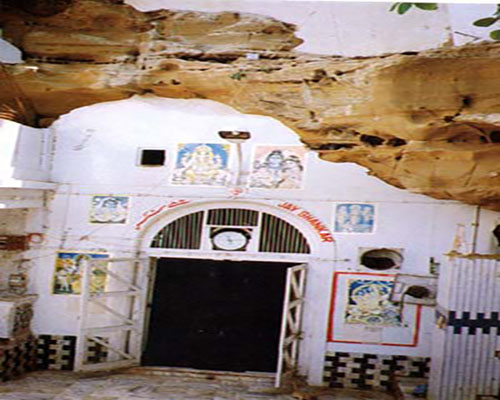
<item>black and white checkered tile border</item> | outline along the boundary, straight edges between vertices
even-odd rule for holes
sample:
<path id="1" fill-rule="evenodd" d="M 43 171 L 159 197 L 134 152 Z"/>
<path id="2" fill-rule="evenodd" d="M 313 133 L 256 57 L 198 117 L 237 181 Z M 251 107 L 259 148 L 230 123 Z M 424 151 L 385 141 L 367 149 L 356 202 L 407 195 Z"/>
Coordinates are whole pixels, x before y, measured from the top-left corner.
<path id="1" fill-rule="evenodd" d="M 68 335 L 39 335 L 38 339 L 37 356 L 38 369 L 63 370 L 73 370 L 74 366 L 76 347 L 76 343 L 77 337 Z M 91 364 L 105 361 L 107 357 L 107 351 L 105 347 L 93 341 L 88 340 L 86 350 L 86 362 Z M 106 340 L 104 337 L 100 339 Z"/>
<path id="2" fill-rule="evenodd" d="M 447 325 L 453 327 L 453 334 L 466 334 L 470 335 L 481 334 L 490 334 L 490 330 L 496 328 L 497 330 L 497 335 L 500 335 L 500 312 L 482 313 L 473 313 L 465 311 L 461 312 L 453 311 L 449 311 L 447 319 Z"/>
<path id="3" fill-rule="evenodd" d="M 4 381 L 9 380 L 30 371 L 39 370 L 73 370 L 74 366 L 76 346 L 76 336 L 66 335 L 39 335 L 38 337 L 32 336 L 28 336 L 20 340 L 14 340 L 0 339 L 0 381 Z M 86 354 L 87 363 L 96 363 L 106 360 L 107 356 L 107 351 L 105 347 L 90 340 L 87 345 Z"/>
<path id="4" fill-rule="evenodd" d="M 106 347 L 100 344 L 90 340 L 87 342 L 86 355 L 86 362 L 91 364 L 106 361 L 108 353 Z M 101 338 L 102 339 L 107 342 L 107 339 Z"/>
<path id="5" fill-rule="evenodd" d="M 430 366 L 430 358 L 393 355 L 383 355 L 359 353 L 334 352 L 336 353 L 326 353 L 323 380 L 329 387 L 342 388 L 351 388 L 368 389 L 381 388 L 386 389 L 390 387 L 394 374 L 416 377 L 428 377 Z"/>
<path id="6" fill-rule="evenodd" d="M 76 336 L 46 335 L 39 335 L 38 339 L 37 356 L 38 369 L 63 370 L 72 370 L 74 365 L 76 342 Z"/>
<path id="7" fill-rule="evenodd" d="M 28 336 L 19 341 L 11 340 L 4 340 L 0 341 L 0 380 L 3 381 L 9 380 L 25 373 L 36 369 L 36 338 L 33 336 Z"/>

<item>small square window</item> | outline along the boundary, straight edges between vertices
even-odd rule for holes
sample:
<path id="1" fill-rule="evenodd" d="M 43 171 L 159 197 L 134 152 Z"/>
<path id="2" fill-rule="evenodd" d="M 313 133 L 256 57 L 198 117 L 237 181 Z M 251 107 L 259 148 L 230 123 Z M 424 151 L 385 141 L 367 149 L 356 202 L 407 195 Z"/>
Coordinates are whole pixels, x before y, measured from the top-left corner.
<path id="1" fill-rule="evenodd" d="M 161 166 L 165 164 L 166 155 L 165 154 L 165 150 L 151 149 L 142 149 L 140 157 L 140 166 Z"/>

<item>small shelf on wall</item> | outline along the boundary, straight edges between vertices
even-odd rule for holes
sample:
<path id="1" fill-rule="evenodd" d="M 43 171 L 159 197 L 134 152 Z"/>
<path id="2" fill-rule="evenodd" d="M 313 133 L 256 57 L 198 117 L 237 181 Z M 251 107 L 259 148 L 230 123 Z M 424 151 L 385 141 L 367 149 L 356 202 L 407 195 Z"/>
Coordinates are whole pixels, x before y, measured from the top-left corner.
<path id="1" fill-rule="evenodd" d="M 396 274 L 394 284 L 390 296 L 390 301 L 398 303 L 418 304 L 428 306 L 435 306 L 436 304 L 438 278 L 435 276 L 431 276 L 407 274 Z"/>

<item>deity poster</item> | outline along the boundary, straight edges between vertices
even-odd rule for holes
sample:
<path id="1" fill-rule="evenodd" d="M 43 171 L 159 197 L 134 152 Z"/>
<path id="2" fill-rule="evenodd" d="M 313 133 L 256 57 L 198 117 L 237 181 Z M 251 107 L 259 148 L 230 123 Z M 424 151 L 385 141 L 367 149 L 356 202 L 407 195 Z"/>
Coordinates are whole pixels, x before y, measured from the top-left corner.
<path id="1" fill-rule="evenodd" d="M 358 279 L 349 279 L 347 283 L 348 289 L 348 302 L 345 312 L 345 323 L 352 324 L 360 324 L 374 326 L 401 326 L 401 316 L 399 306 L 393 303 L 389 300 L 390 294 L 395 282 L 391 281 Z"/>
<path id="2" fill-rule="evenodd" d="M 83 262 L 94 260 L 101 260 L 105 263 L 106 258 L 108 258 L 108 254 L 98 253 L 64 252 L 58 252 L 57 255 L 53 279 L 53 294 L 81 294 L 82 274 L 82 266 Z M 103 292 L 105 288 L 107 275 L 103 267 L 100 269 L 98 264 L 92 268 L 91 281 L 91 293 L 98 293 Z"/>
<path id="3" fill-rule="evenodd" d="M 375 213 L 375 207 L 373 204 L 357 203 L 340 203 L 336 205 L 335 214 L 334 232 L 341 233 L 374 233 Z"/>
<path id="4" fill-rule="evenodd" d="M 229 168 L 230 148 L 230 144 L 198 143 L 185 143 L 178 145 L 176 162 L 171 181 L 172 184 L 181 185 L 225 186 L 229 184 L 231 180 L 231 174 Z"/>
<path id="5" fill-rule="evenodd" d="M 276 189 L 301 189 L 303 185 L 305 165 L 307 149 L 302 146 L 256 146 L 254 150 L 249 186 L 253 188 Z"/>
<path id="6" fill-rule="evenodd" d="M 393 346 L 414 347 L 418 345 L 421 313 L 421 306 L 408 304 L 403 307 L 390 301 L 390 297 L 396 275 L 379 273 L 343 272 L 339 271 L 334 273 L 332 288 L 331 308 L 329 317 L 328 336 L 328 342 L 351 343 L 360 343 Z"/>
<path id="7" fill-rule="evenodd" d="M 128 196 L 112 196 L 98 195 L 92 197 L 90 213 L 90 223 L 95 224 L 126 224 L 129 210 L 130 200 Z"/>

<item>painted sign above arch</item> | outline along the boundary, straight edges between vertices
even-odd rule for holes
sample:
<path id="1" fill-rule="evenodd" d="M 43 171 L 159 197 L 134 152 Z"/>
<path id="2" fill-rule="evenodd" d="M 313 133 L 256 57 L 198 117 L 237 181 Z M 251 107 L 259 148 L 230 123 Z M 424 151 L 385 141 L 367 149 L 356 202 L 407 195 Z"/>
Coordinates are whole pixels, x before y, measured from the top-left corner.
<path id="1" fill-rule="evenodd" d="M 156 216 L 165 210 L 176 208 L 180 206 L 186 205 L 191 203 L 191 200 L 181 199 L 177 199 L 179 200 L 174 200 L 167 203 L 153 208 L 143 213 L 141 218 L 135 225 L 134 230 L 140 230 L 145 223 L 152 218 Z"/>
<path id="2" fill-rule="evenodd" d="M 323 222 L 308 211 L 297 205 L 290 202 L 283 202 L 277 205 L 280 208 L 286 210 L 294 214 L 300 218 L 306 221 L 318 234 L 322 242 L 333 242 L 335 241 L 328 228 Z"/>

